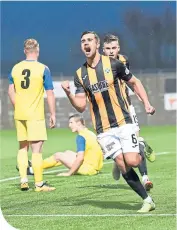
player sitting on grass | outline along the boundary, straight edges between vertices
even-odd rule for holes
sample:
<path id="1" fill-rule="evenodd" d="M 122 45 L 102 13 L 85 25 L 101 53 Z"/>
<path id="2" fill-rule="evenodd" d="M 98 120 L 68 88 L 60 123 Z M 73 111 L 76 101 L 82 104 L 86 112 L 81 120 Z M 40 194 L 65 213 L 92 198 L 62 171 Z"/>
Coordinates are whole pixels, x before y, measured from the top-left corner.
<path id="1" fill-rule="evenodd" d="M 53 155 L 50 157 L 43 160 L 43 169 L 61 165 L 65 165 L 69 170 L 66 172 L 58 174 L 58 176 L 69 176 L 73 175 L 77 173 L 83 175 L 94 175 L 98 174 L 101 169 L 103 165 L 103 156 L 102 151 L 97 141 L 96 135 L 85 127 L 85 123 L 82 117 L 78 114 L 75 114 L 69 117 L 69 128 L 70 128 L 72 132 L 74 132 L 78 133 L 77 138 L 76 136 L 77 152 L 78 153 L 68 150 L 64 152 L 58 152 Z"/>

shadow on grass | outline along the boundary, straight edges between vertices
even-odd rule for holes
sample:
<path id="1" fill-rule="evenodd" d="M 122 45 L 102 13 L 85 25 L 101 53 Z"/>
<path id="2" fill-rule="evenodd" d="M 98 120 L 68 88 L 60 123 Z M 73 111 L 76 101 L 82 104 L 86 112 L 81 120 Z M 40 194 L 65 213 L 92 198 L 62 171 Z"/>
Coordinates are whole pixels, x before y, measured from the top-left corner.
<path id="1" fill-rule="evenodd" d="M 98 207 L 102 209 L 112 209 L 129 210 L 137 210 L 141 207 L 141 203 L 138 203 L 134 202 L 129 203 L 126 201 L 108 201 L 92 200 L 83 200 L 85 201 L 80 201 L 76 202 L 76 200 L 73 204 L 67 205 L 65 206 L 78 206 L 89 205 L 94 207 Z M 66 205 L 62 205 L 60 206 L 64 206 Z"/>
<path id="2" fill-rule="evenodd" d="M 115 190 L 120 189 L 127 190 L 131 190 L 129 186 L 128 188 L 128 185 L 116 184 L 105 184 L 101 185 L 94 185 L 86 186 L 76 187 L 79 188 L 90 188 L 105 189 L 117 189 Z"/>

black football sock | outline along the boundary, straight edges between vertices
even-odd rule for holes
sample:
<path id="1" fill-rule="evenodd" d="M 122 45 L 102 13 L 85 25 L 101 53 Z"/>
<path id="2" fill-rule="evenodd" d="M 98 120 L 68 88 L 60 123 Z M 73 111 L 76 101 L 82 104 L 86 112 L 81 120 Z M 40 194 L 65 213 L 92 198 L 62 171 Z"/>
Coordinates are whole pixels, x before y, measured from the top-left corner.
<path id="1" fill-rule="evenodd" d="M 139 171 L 141 175 L 141 176 L 146 175 L 148 175 L 147 168 L 146 160 L 144 152 L 144 144 L 143 146 L 140 142 L 139 146 L 140 152 L 141 157 L 142 155 L 142 160 L 140 164 L 138 166 Z"/>
<path id="2" fill-rule="evenodd" d="M 124 178 L 129 186 L 144 200 L 145 199 L 148 197 L 147 192 L 146 193 L 145 189 L 141 183 L 138 176 L 132 167 L 126 174 L 122 174 L 123 178 Z"/>

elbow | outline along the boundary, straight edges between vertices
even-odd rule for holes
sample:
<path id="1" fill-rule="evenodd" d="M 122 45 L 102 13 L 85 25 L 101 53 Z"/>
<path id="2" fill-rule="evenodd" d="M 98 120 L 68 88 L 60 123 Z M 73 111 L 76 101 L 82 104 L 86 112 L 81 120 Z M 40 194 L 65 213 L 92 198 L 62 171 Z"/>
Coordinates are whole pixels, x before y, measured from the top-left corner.
<path id="1" fill-rule="evenodd" d="M 79 106 L 81 107 L 77 107 L 76 109 L 79 113 L 83 113 L 85 111 L 86 107 L 87 106 Z"/>
<path id="2" fill-rule="evenodd" d="M 135 85 L 137 85 L 141 84 L 141 81 L 140 80 L 136 78 Z"/>
<path id="3" fill-rule="evenodd" d="M 12 94 L 11 90 L 8 90 L 8 96 L 11 97 L 12 95 Z"/>
<path id="4" fill-rule="evenodd" d="M 84 156 L 81 156 L 79 159 L 80 164 L 82 164 L 84 161 Z"/>

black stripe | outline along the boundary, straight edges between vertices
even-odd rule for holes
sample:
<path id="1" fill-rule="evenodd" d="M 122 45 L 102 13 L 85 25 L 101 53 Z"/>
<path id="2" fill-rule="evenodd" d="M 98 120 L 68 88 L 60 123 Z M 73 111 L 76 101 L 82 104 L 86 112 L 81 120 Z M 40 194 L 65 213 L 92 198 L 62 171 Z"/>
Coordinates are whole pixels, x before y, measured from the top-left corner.
<path id="1" fill-rule="evenodd" d="M 101 92 L 102 94 L 103 99 L 105 104 L 106 110 L 108 116 L 109 124 L 110 122 L 110 127 L 116 127 L 118 126 L 118 122 L 115 115 L 112 105 L 110 97 L 108 90 Z M 99 65 L 98 63 L 98 65 L 96 69 L 96 73 L 98 80 L 98 82 L 103 81 L 105 81 L 104 68 L 103 63 L 101 58 Z"/>
<path id="2" fill-rule="evenodd" d="M 98 134 L 103 132 L 103 128 L 101 118 L 99 111 L 99 109 L 96 101 L 95 98 L 94 94 L 89 90 L 90 82 L 88 74 L 87 67 L 85 64 L 83 67 L 82 65 L 81 72 L 81 76 L 83 80 L 84 87 L 86 88 L 88 94 L 91 101 L 89 102 L 91 103 L 93 108 L 93 112 L 95 117 L 96 131 Z M 87 77 L 84 76 L 88 75 L 87 76 Z"/>
<path id="3" fill-rule="evenodd" d="M 125 106 L 125 103 L 120 92 L 120 90 L 118 82 L 120 80 L 116 79 L 118 80 L 114 81 L 114 85 L 115 89 L 119 104 L 121 109 L 126 123 L 132 123 L 132 121 L 130 115 Z"/>

